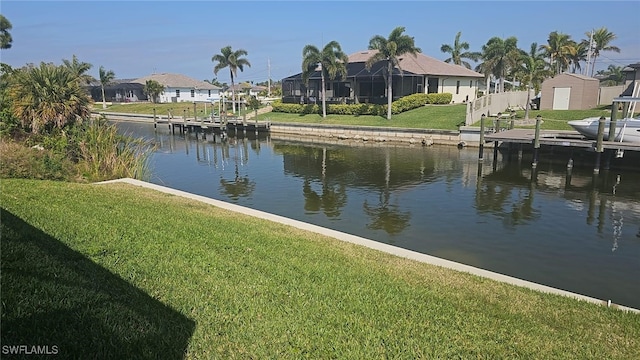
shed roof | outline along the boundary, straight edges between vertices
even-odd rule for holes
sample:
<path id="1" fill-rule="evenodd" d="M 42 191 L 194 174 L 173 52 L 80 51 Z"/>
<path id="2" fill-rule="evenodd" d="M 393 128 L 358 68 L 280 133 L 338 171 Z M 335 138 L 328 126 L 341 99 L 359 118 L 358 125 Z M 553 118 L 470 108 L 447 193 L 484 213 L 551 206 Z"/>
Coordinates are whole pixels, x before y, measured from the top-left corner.
<path id="1" fill-rule="evenodd" d="M 147 80 L 152 80 L 156 81 L 166 87 L 183 88 L 206 89 L 220 89 L 220 87 L 210 84 L 204 81 L 197 80 L 180 74 L 162 73 L 158 73 L 136 79 L 133 82 L 145 84 Z"/>
<path id="2" fill-rule="evenodd" d="M 416 56 L 409 54 L 402 55 L 399 62 L 401 69 L 415 74 L 460 77 L 465 77 L 484 78 L 484 75 L 460 65 L 450 64 L 418 52 Z M 377 50 L 364 50 L 352 54 L 348 57 L 350 63 L 366 62 L 372 56 L 377 53 Z"/>
<path id="3" fill-rule="evenodd" d="M 581 80 L 590 81 L 599 81 L 598 79 L 591 77 L 579 74 L 571 73 L 565 73 L 567 72 L 560 74 L 555 76 L 554 78 L 565 76 L 573 77 Z"/>

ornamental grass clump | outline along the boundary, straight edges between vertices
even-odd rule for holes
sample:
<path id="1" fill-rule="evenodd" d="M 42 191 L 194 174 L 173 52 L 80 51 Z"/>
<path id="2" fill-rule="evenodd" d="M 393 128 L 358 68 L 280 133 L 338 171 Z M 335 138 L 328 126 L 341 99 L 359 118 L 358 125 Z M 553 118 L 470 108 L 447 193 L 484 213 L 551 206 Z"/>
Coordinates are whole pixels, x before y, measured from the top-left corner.
<path id="1" fill-rule="evenodd" d="M 100 122 L 95 122 L 87 127 L 78 145 L 78 169 L 81 175 L 90 182 L 127 177 L 139 179 L 147 179 L 149 174 L 148 159 L 154 147 L 146 140 L 119 134 L 115 125 L 107 125 Z"/>

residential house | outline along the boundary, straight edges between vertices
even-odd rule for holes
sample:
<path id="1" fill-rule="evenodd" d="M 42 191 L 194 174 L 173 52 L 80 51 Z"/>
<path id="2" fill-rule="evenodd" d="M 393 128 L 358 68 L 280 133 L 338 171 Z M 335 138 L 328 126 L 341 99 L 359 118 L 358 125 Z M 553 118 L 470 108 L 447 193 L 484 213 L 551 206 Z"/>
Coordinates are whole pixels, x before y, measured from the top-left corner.
<path id="1" fill-rule="evenodd" d="M 461 66 L 447 63 L 420 53 L 415 56 L 407 54 L 400 57 L 399 65 L 400 69 L 394 67 L 392 77 L 392 90 L 394 100 L 407 95 L 418 93 L 449 93 L 453 95 L 452 103 L 462 103 L 476 99 L 479 82 L 483 79 L 484 75 Z M 333 80 L 325 79 L 326 85 L 326 98 L 329 103 L 367 103 L 386 104 L 387 100 L 385 80 L 383 74 L 387 68 L 384 60 L 375 64 L 370 69 L 366 69 L 365 63 L 374 54 L 376 50 L 367 50 L 351 54 L 348 58 L 346 79 L 337 78 Z M 319 69 L 310 75 L 308 85 L 302 81 L 302 73 L 282 79 L 283 103 L 318 103 L 321 99 L 321 74 Z"/>
<path id="2" fill-rule="evenodd" d="M 257 97 L 260 92 L 267 90 L 267 87 L 263 86 L 256 85 L 246 82 L 244 82 L 239 84 L 235 84 L 225 89 L 222 93 L 225 97 L 230 99 L 232 95 L 232 90 L 235 91 L 236 97 L 240 98 L 244 96 L 249 96 L 249 97 L 253 96 Z"/>
<path id="3" fill-rule="evenodd" d="M 163 85 L 166 89 L 158 97 L 159 103 L 178 102 L 208 102 L 215 101 L 220 99 L 220 92 L 221 88 L 204 81 L 197 80 L 180 74 L 159 73 L 154 74 L 134 80 L 133 82 L 144 85 L 149 80 L 153 80 Z"/>
<path id="4" fill-rule="evenodd" d="M 639 63 L 631 64 L 627 66 L 622 70 L 625 75 L 625 79 L 624 86 L 625 89 L 621 96 L 632 96 L 634 95 L 633 91 L 636 90 L 635 96 L 638 96 L 638 92 L 640 88 L 640 61 Z"/>
<path id="5" fill-rule="evenodd" d="M 105 97 L 105 101 L 110 102 L 131 102 L 146 101 L 148 98 L 144 91 L 144 86 L 134 81 L 134 79 L 119 79 L 113 81 L 104 87 Z M 103 101 L 102 96 L 102 87 L 99 82 L 93 82 L 89 87 L 89 91 L 93 100 L 97 102 Z"/>

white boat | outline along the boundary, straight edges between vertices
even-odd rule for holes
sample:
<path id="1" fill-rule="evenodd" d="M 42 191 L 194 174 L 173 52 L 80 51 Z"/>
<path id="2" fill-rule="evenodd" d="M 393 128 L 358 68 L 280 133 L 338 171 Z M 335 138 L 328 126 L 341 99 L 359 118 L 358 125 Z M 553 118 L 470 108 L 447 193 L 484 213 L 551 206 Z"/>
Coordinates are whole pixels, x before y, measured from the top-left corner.
<path id="1" fill-rule="evenodd" d="M 614 141 L 618 142 L 633 143 L 640 143 L 640 116 L 634 117 L 627 117 L 616 120 L 616 127 Z M 569 121 L 568 124 L 580 133 L 589 139 L 597 139 L 598 131 L 600 117 L 585 118 L 587 119 Z M 629 103 L 628 114 L 633 114 L 635 109 L 635 103 L 640 102 L 640 98 L 634 97 L 627 98 L 623 97 L 614 99 L 614 106 L 617 106 L 617 103 Z M 611 121 L 609 117 L 605 117 L 605 123 L 603 137 L 605 141 L 608 141 Z"/>

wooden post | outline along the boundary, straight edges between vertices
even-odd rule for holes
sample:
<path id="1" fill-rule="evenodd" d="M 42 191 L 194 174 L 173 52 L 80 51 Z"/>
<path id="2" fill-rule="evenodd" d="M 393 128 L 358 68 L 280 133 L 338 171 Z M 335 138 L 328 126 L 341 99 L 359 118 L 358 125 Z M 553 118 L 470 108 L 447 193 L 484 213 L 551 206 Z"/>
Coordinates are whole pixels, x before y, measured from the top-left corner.
<path id="1" fill-rule="evenodd" d="M 483 162 L 484 142 L 484 135 L 485 127 L 484 129 L 485 118 L 486 118 L 485 114 L 481 114 L 480 127 L 480 131 L 479 152 L 479 159 L 478 157 L 479 162 Z"/>
<path id="2" fill-rule="evenodd" d="M 533 147 L 534 147 L 533 158 L 532 167 L 535 168 L 537 167 L 538 159 L 538 153 L 540 145 L 540 139 L 539 141 L 540 134 L 540 130 L 542 119 L 542 118 L 539 114 L 537 117 L 536 115 L 536 120 L 535 133 Z"/>
<path id="3" fill-rule="evenodd" d="M 154 106 L 153 111 L 153 115 L 154 125 L 154 129 L 157 129 L 156 111 L 156 109 Z"/>
<path id="4" fill-rule="evenodd" d="M 181 133 L 185 131 L 187 121 L 186 110 L 187 109 L 183 109 L 183 126 L 181 128 Z"/>
<path id="5" fill-rule="evenodd" d="M 615 133 L 616 129 L 618 105 L 618 102 L 613 102 L 610 121 L 608 136 L 607 140 L 610 141 L 617 141 L 615 140 L 616 136 Z"/>
<path id="6" fill-rule="evenodd" d="M 194 121 L 197 121 L 197 114 L 196 110 L 197 111 L 196 103 L 195 100 L 193 104 L 194 106 Z"/>
<path id="7" fill-rule="evenodd" d="M 603 150 L 603 143 L 605 124 L 606 119 L 603 115 L 599 120 L 598 125 L 598 129 L 596 145 L 596 160 L 593 172 L 595 174 L 599 174 L 601 157 Z"/>

